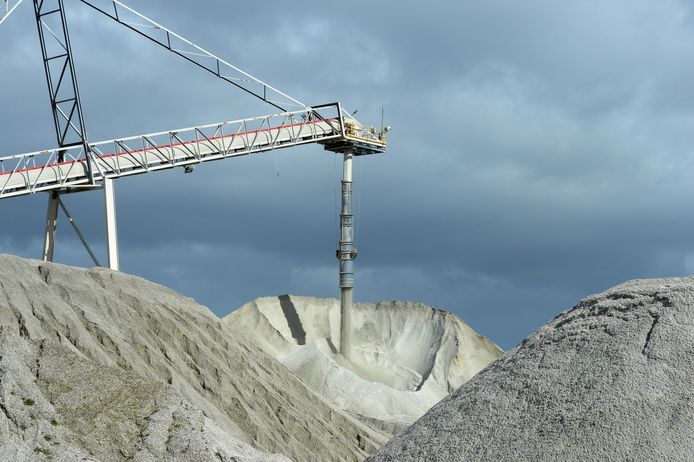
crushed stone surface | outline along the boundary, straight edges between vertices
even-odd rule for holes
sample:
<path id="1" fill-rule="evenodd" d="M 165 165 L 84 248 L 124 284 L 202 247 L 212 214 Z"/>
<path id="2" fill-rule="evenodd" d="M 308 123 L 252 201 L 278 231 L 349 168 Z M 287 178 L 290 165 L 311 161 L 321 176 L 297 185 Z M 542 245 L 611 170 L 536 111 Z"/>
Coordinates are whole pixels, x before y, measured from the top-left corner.
<path id="1" fill-rule="evenodd" d="M 450 461 L 648 461 L 689 462 L 694 460 L 694 277 L 632 281 L 585 299 L 541 328 L 434 407 L 414 424 L 367 460 L 371 462 Z"/>

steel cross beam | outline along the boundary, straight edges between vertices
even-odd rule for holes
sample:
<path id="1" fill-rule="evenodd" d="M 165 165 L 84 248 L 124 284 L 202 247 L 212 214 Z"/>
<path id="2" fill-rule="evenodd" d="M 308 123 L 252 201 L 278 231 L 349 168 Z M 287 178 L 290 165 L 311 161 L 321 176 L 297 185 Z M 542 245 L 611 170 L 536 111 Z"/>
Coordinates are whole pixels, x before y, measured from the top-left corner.
<path id="1" fill-rule="evenodd" d="M 0 0 L 0 24 L 2 24 L 22 2 L 24 0 Z"/>
<path id="2" fill-rule="evenodd" d="M 295 108 L 307 108 L 308 106 L 277 89 L 195 44 L 131 8 L 117 0 L 79 0 L 83 3 L 127 28 L 150 40 L 171 52 L 205 70 L 219 78 L 256 97 L 282 111 L 288 111 L 290 107 Z"/>

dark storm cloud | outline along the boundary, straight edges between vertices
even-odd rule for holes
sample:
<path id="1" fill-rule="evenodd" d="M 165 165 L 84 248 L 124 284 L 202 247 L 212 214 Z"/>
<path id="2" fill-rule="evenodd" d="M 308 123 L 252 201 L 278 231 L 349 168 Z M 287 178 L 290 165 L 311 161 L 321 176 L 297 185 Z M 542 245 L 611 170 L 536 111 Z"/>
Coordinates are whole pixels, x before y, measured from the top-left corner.
<path id="1" fill-rule="evenodd" d="M 694 103 L 693 75 L 694 21 L 687 1 L 535 1 L 383 2 L 242 3 L 214 0 L 200 2 L 130 1 L 135 8 L 310 105 L 340 100 L 367 122 L 379 124 L 382 103 L 393 131 L 389 153 L 356 162 L 359 255 L 356 296 L 359 300 L 412 299 L 451 309 L 506 348 L 579 298 L 629 278 L 685 274 L 694 269 L 694 221 L 691 216 Z M 189 176 L 177 170 L 118 181 L 119 222 L 123 269 L 174 287 L 223 314 L 253 297 L 287 292 L 325 296 L 336 294 L 337 193 L 340 164 L 336 157 L 314 146 L 200 166 Z M 75 52 L 91 139 L 103 139 L 258 115 L 272 111 L 74 2 L 68 2 Z M 1 151 L 8 154 L 52 146 L 54 142 L 34 23 L 28 3 L 0 28 Z M 1 202 L 0 251 L 38 256 L 46 197 L 36 196 Z M 96 193 L 70 196 L 65 199 L 97 249 L 103 254 L 101 195 Z M 65 223 L 61 224 L 58 260 L 74 264 L 90 264 Z"/>

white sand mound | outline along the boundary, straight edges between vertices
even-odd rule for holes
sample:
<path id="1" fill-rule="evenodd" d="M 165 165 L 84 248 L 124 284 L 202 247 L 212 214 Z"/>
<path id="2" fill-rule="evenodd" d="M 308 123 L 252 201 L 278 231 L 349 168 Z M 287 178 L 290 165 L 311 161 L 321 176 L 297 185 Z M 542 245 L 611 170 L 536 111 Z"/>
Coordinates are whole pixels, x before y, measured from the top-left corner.
<path id="1" fill-rule="evenodd" d="M 400 302 L 355 305 L 353 312 L 352 358 L 350 362 L 337 352 L 340 332 L 340 309 L 338 300 L 286 296 L 258 298 L 223 319 L 227 324 L 251 337 L 255 343 L 294 372 L 314 391 L 340 408 L 391 434 L 399 432 L 500 355 L 501 350 L 487 339 L 477 334 L 453 314 L 420 304 Z"/>
<path id="2" fill-rule="evenodd" d="M 0 255 L 0 392 L 0 460 L 68 460 L 134 461 L 207 461 L 283 460 L 267 453 L 283 454 L 295 461 L 358 461 L 386 442 L 386 436 L 338 410 L 311 391 L 288 369 L 224 324 L 206 308 L 166 288 L 132 276 L 103 269 L 87 270 Z"/>
<path id="3" fill-rule="evenodd" d="M 433 408 L 412 426 L 367 460 L 375 462 L 454 461 L 610 461 L 689 462 L 694 461 L 694 278 L 633 281 L 584 300 L 571 310 L 561 314 Z"/>

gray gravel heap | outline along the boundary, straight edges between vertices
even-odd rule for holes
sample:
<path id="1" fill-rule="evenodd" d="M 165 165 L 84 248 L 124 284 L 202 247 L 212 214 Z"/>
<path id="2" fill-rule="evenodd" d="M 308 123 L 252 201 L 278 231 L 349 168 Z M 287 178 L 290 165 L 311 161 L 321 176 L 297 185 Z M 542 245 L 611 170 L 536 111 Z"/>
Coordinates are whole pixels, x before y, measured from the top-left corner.
<path id="1" fill-rule="evenodd" d="M 0 461 L 33 461 L 50 460 L 54 462 L 96 461 L 101 462 L 127 460 L 138 462 L 219 462 L 289 462 L 284 456 L 265 454 L 238 440 L 218 428 L 214 422 L 192 406 L 169 385 L 114 367 L 106 367 L 87 360 L 52 339 L 31 342 L 6 326 L 0 328 L 0 443 Z"/>
<path id="2" fill-rule="evenodd" d="M 359 461 L 387 441 L 384 435 L 345 415 L 311 392 L 295 375 L 201 305 L 166 288 L 139 278 L 103 269 L 88 270 L 0 255 L 0 461 L 28 460 L 171 461 L 280 461 L 286 456 L 296 461 Z"/>
<path id="3" fill-rule="evenodd" d="M 398 461 L 673 461 L 690 462 L 694 460 L 694 278 L 631 281 L 586 299 L 570 310 L 559 315 L 438 404 L 408 429 L 367 460 L 373 462 Z"/>

